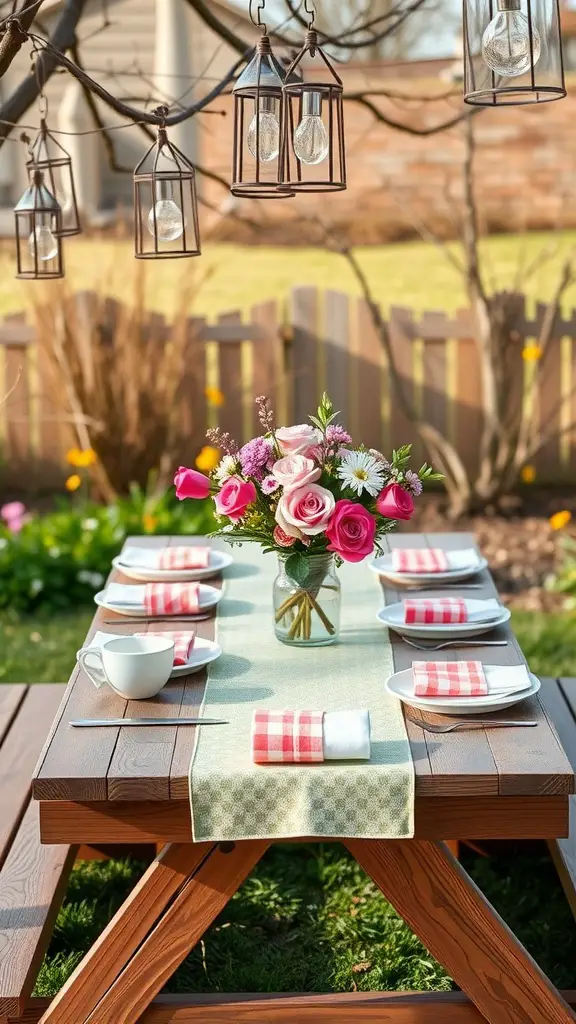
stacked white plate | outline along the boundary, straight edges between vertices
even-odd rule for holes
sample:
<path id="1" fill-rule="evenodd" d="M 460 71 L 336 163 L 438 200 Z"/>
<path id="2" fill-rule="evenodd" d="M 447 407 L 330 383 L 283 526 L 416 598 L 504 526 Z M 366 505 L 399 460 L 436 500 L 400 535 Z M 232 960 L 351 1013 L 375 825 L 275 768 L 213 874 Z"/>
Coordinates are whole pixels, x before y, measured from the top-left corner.
<path id="1" fill-rule="evenodd" d="M 464 599 L 468 614 L 468 622 L 441 624 L 408 623 L 404 622 L 404 602 L 398 602 L 387 606 L 378 612 L 377 618 L 380 622 L 400 635 L 416 639 L 445 640 L 473 637 L 489 631 L 508 622 L 512 613 L 495 599 L 481 600 Z"/>
<path id="2" fill-rule="evenodd" d="M 483 665 L 490 692 L 486 696 L 476 697 L 414 697 L 414 685 L 412 668 L 396 673 L 385 682 L 386 691 L 407 704 L 426 712 L 456 716 L 484 714 L 512 706 L 538 693 L 541 685 L 539 679 L 531 673 L 524 665 L 508 666 Z M 504 693 L 496 691 L 505 687 L 515 687 L 513 692 Z"/>
<path id="3" fill-rule="evenodd" d="M 386 554 L 369 564 L 372 571 L 398 585 L 406 584 L 411 586 L 436 584 L 440 585 L 462 581 L 475 575 L 487 567 L 487 560 L 472 548 L 444 552 L 449 566 L 448 571 L 440 572 L 398 572 L 393 569 L 393 557 L 391 553 Z"/>
<path id="4" fill-rule="evenodd" d="M 196 636 L 194 645 L 189 655 L 187 664 L 174 666 L 171 676 L 173 678 L 189 675 L 198 671 L 206 665 L 218 659 L 222 653 L 222 648 L 215 642 Z M 107 639 L 120 638 L 121 634 L 98 631 L 87 646 L 89 650 L 99 650 Z M 99 668 L 99 663 L 95 661 L 95 666 Z"/>
<path id="5" fill-rule="evenodd" d="M 133 546 L 125 549 L 120 555 L 113 559 L 112 565 L 128 578 L 142 582 L 183 582 L 204 580 L 219 574 L 233 563 L 233 557 L 227 552 L 211 549 L 209 564 L 206 568 L 178 570 L 168 570 L 159 568 L 160 549 L 156 549 Z"/>
<path id="6" fill-rule="evenodd" d="M 188 618 L 189 614 L 181 615 L 151 616 L 146 613 L 144 603 L 145 585 L 136 586 L 117 583 L 110 583 L 104 590 L 96 594 L 94 600 L 97 605 L 122 615 L 144 619 L 161 617 L 167 621 Z M 207 613 L 218 604 L 223 595 L 222 591 L 214 587 L 204 584 L 199 584 L 199 615 Z"/>

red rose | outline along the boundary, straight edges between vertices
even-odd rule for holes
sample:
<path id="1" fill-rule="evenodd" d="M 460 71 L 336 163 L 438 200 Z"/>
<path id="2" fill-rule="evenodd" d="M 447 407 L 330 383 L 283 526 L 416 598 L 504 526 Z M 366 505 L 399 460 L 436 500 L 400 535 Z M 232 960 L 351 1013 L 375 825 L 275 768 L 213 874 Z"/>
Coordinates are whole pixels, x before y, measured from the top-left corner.
<path id="1" fill-rule="evenodd" d="M 174 478 L 174 482 L 176 489 L 176 495 L 179 500 L 183 500 L 188 498 L 197 499 L 204 499 L 210 494 L 211 486 L 209 478 L 202 474 L 192 469 L 180 467 Z"/>
<path id="2" fill-rule="evenodd" d="M 376 518 L 361 505 L 346 499 L 337 501 L 329 526 L 325 532 L 330 542 L 328 550 L 337 553 L 344 561 L 353 562 L 359 562 L 373 551 L 376 528 Z"/>
<path id="3" fill-rule="evenodd" d="M 232 476 L 225 481 L 220 491 L 215 497 L 216 510 L 218 514 L 227 516 L 235 525 L 243 517 L 249 505 L 256 501 L 257 493 L 254 484 L 250 481 L 245 481 L 237 476 Z"/>
<path id="4" fill-rule="evenodd" d="M 413 497 L 405 488 L 395 483 L 391 483 L 382 490 L 376 502 L 377 511 L 385 518 L 395 520 L 410 520 L 413 514 L 415 507 Z"/>

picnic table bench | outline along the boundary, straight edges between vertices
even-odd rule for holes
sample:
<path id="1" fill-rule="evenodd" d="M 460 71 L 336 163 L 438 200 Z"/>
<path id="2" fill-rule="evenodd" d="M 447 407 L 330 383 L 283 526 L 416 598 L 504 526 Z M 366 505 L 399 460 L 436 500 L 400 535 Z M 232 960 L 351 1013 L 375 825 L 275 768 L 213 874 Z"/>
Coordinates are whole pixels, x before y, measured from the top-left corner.
<path id="1" fill-rule="evenodd" d="M 34 774 L 33 795 L 39 804 L 41 842 L 66 848 L 83 843 L 149 843 L 166 844 L 59 994 L 49 1005 L 31 1003 L 25 1021 L 40 1020 L 45 1024 L 167 1024 L 171 1022 L 293 1021 L 373 1018 L 404 1024 L 479 1024 L 483 1019 L 495 1024 L 563 1024 L 576 1018 L 569 1006 L 495 912 L 445 845 L 445 840 L 494 838 L 566 840 L 575 775 L 551 719 L 552 685 L 514 710 L 514 716 L 537 720 L 538 729 L 478 731 L 446 736 L 428 735 L 419 725 L 406 721 L 416 776 L 415 839 L 393 841 L 346 839 L 346 846 L 421 940 L 460 987 L 463 993 L 260 996 L 219 995 L 158 998 L 163 986 L 243 882 L 268 847 L 269 841 L 253 840 L 230 843 L 192 843 L 187 777 L 195 739 L 193 728 L 71 730 L 71 718 L 189 716 L 198 713 L 206 678 L 202 674 L 171 682 L 153 703 L 126 702 L 106 689 L 97 691 L 81 670 L 75 669 Z M 481 637 L 467 655 L 489 663 L 515 664 L 523 657 L 511 630 L 501 628 L 507 647 L 483 649 Z M 389 545 L 460 547 L 474 544 L 470 535 L 390 536 Z M 395 671 L 409 667 L 415 653 L 397 637 L 392 638 Z M 481 597 L 496 596 L 490 573 L 483 572 Z M 198 623 L 198 633 L 210 639 L 214 634 L 214 620 Z M 146 538 L 148 544 L 182 543 L 182 538 Z M 98 610 L 89 636 L 102 625 L 103 613 Z M 117 633 L 136 631 L 118 619 Z M 386 601 L 398 600 L 393 590 L 386 590 Z"/>

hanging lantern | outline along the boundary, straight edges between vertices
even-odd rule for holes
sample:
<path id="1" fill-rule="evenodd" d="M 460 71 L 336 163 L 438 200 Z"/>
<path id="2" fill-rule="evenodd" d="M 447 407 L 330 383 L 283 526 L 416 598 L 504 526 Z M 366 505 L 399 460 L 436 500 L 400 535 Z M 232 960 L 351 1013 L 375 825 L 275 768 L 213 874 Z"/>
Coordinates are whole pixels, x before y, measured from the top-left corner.
<path id="1" fill-rule="evenodd" d="M 45 119 L 41 119 L 39 132 L 30 150 L 30 158 L 26 163 L 31 179 L 36 169 L 42 172 L 50 192 L 56 199 L 62 211 L 62 226 L 59 233 L 61 237 L 71 236 L 81 233 L 81 229 L 71 158 L 67 152 L 48 130 Z"/>
<path id="2" fill-rule="evenodd" d="M 316 32 L 312 26 L 308 29 L 304 46 L 288 70 L 283 89 L 283 130 L 281 154 L 282 189 L 287 188 L 295 192 L 328 192 L 345 190 L 347 186 L 343 109 L 343 83 L 319 44 Z M 325 73 L 323 78 L 310 82 L 292 79 L 306 56 L 322 63 Z"/>
<path id="3" fill-rule="evenodd" d="M 233 90 L 235 104 L 234 119 L 233 167 L 231 191 L 236 196 L 256 198 L 286 198 L 293 194 L 290 189 L 280 193 L 277 189 L 281 182 L 280 161 L 280 141 L 282 137 L 282 88 L 285 78 L 285 70 L 273 54 L 268 34 L 264 31 L 258 43 L 255 54 L 240 76 Z"/>
<path id="4" fill-rule="evenodd" d="M 159 128 L 156 142 L 149 149 L 136 168 L 134 178 L 135 254 L 137 259 L 154 259 L 195 257 L 201 255 L 201 251 L 195 173 L 194 167 L 176 146 L 169 142 L 164 125 Z M 159 108 L 160 116 L 165 116 L 168 108 Z"/>
<path id="5" fill-rule="evenodd" d="M 36 168 L 33 172 L 31 184 L 24 193 L 14 209 L 17 258 L 17 278 L 33 280 L 55 279 L 64 277 L 62 242 L 62 215 L 60 205 L 44 183 L 43 172 Z"/>
<path id="6" fill-rule="evenodd" d="M 464 101 L 470 104 L 482 106 L 515 105 L 543 102 L 559 99 L 566 95 L 562 54 L 559 0 L 464 0 Z"/>

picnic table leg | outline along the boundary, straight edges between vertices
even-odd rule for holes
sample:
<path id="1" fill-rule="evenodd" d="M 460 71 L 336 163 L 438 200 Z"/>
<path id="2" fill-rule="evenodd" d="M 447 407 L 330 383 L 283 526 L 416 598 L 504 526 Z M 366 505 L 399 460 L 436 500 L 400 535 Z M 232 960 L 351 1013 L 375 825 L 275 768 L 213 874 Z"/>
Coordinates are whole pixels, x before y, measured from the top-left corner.
<path id="1" fill-rule="evenodd" d="M 406 922 L 476 1006 L 490 1024 L 567 1024 L 576 1020 L 575 1016 L 558 992 L 443 843 L 415 840 L 382 841 L 346 840 L 346 846 Z"/>
<path id="2" fill-rule="evenodd" d="M 162 888 L 162 898 L 154 902 L 149 885 L 132 894 L 42 1018 L 40 1024 L 127 1024 L 134 1024 L 253 869 L 269 844 L 264 841 L 246 841 L 235 845 L 229 850 L 210 844 L 178 845 L 173 854 L 183 868 L 188 857 L 190 871 L 181 876 L 178 885 Z M 148 909 L 147 927 L 139 927 L 140 917 Z M 133 940 L 130 928 L 138 929 L 139 941 Z"/>

